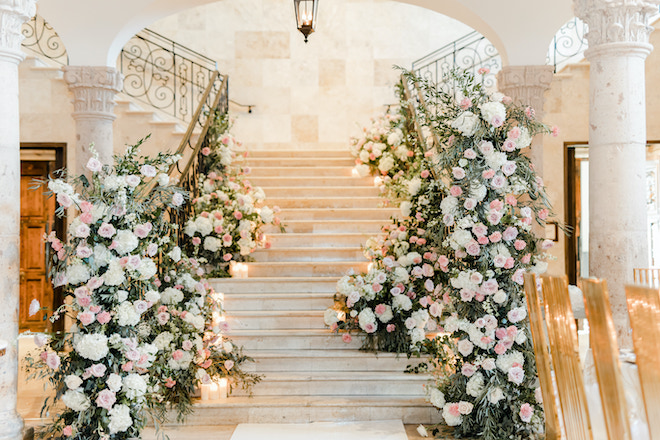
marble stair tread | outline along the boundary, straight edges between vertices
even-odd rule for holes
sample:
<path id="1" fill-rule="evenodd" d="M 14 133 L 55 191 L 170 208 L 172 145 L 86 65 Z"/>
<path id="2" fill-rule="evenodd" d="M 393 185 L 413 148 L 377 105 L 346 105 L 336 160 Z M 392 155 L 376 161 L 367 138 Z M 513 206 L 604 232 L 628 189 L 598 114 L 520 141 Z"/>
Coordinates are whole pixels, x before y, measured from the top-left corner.
<path id="1" fill-rule="evenodd" d="M 355 272 L 366 272 L 369 261 L 364 261 L 306 261 L 250 262 L 246 263 L 249 276 L 267 277 L 274 276 L 284 277 L 289 276 L 293 277 L 308 276 L 344 276 L 352 270 Z"/>
<path id="2" fill-rule="evenodd" d="M 293 186 L 300 187 L 312 187 L 316 186 L 343 187 L 373 186 L 374 179 L 367 177 L 363 178 L 348 176 L 350 177 L 324 176 L 298 176 L 290 174 L 286 176 L 282 176 L 262 177 L 251 174 L 248 179 L 252 185 L 264 187 L 289 187 Z"/>
<path id="3" fill-rule="evenodd" d="M 235 278 L 215 278 L 208 280 L 215 290 L 229 294 L 233 292 L 245 293 L 256 292 L 267 292 L 271 293 L 284 292 L 288 293 L 297 292 L 335 292 L 337 282 L 341 276 L 314 277 L 307 276 L 291 277 L 253 277 L 243 279 Z"/>
<path id="4" fill-rule="evenodd" d="M 296 176 L 317 176 L 353 177 L 352 167 L 348 166 L 331 166 L 323 167 L 301 166 L 289 166 L 285 167 L 279 166 L 258 166 L 256 167 L 250 167 L 250 174 L 248 175 L 248 179 L 252 179 L 256 177 Z"/>
<path id="5" fill-rule="evenodd" d="M 360 261 L 367 261 L 360 247 L 330 247 L 326 248 L 318 247 L 311 247 L 307 248 L 301 247 L 293 247 L 291 248 L 274 248 L 257 250 L 251 255 L 256 262 L 286 262 L 290 261 L 305 262 L 327 262 L 351 260 Z"/>
<path id="6" fill-rule="evenodd" d="M 331 208 L 282 208 L 282 210 L 278 215 L 284 223 L 291 220 L 309 220 L 313 219 L 326 220 L 330 220 L 334 219 L 339 220 L 343 219 L 352 220 L 378 220 L 384 223 L 388 222 L 390 216 L 398 216 L 402 211 L 397 207 L 363 207 L 341 208 L 329 207 Z"/>
<path id="7" fill-rule="evenodd" d="M 346 198 L 355 197 L 377 197 L 380 191 L 378 187 L 362 185 L 364 186 L 275 186 L 261 186 L 266 196 L 266 203 L 270 203 L 269 198 L 297 197 L 332 197 L 342 193 Z"/>
<path id="8" fill-rule="evenodd" d="M 260 158 L 298 158 L 303 157 L 315 160 L 318 157 L 331 157 L 352 158 L 352 157 L 349 151 L 345 149 L 315 149 L 293 150 L 271 150 L 264 149 L 260 150 L 250 151 L 249 157 Z"/>
<path id="9" fill-rule="evenodd" d="M 329 292 L 325 293 L 236 293 L 226 294 L 224 300 L 224 309 L 229 316 L 239 311 L 260 310 L 319 310 L 323 311 L 332 306 L 333 302 L 334 292 Z"/>
<path id="10" fill-rule="evenodd" d="M 338 197 L 334 194 L 330 196 L 319 197 L 291 196 L 276 197 L 271 194 L 267 194 L 266 202 L 268 206 L 278 206 L 283 209 L 290 208 L 379 208 L 383 203 L 383 198 L 376 196 L 362 196 Z"/>
<path id="11" fill-rule="evenodd" d="M 338 232 L 355 232 L 376 234 L 381 231 L 384 221 L 382 220 L 365 220 L 360 219 L 356 220 L 290 220 L 283 222 L 286 232 L 300 233 L 309 232 L 327 233 Z M 268 228 L 265 228 L 265 232 L 269 234 L 278 233 L 280 229 L 270 225 Z"/>
<path id="12" fill-rule="evenodd" d="M 272 157 L 248 157 L 245 162 L 246 165 L 250 167 L 265 167 L 269 166 L 276 167 L 290 166 L 295 167 L 297 166 L 312 167 L 341 166 L 350 167 L 354 166 L 355 162 L 353 158 L 347 157 L 324 157 L 320 156 L 311 158 L 297 157 L 287 158 L 289 157 L 281 157 L 276 158 Z"/>
<path id="13" fill-rule="evenodd" d="M 283 248 L 308 247 L 319 247 L 323 248 L 332 247 L 347 247 L 351 246 L 362 247 L 373 234 L 371 233 L 361 233 L 280 233 L 267 235 L 273 249 Z"/>
<path id="14" fill-rule="evenodd" d="M 235 329 L 230 328 L 227 333 L 235 344 L 243 345 L 248 354 L 253 350 L 272 349 L 288 349 L 297 350 L 320 349 L 334 350 L 335 349 L 359 349 L 362 344 L 362 338 L 358 337 L 353 337 L 351 342 L 347 343 L 342 340 L 342 335 L 332 332 L 328 328 L 305 329 L 285 329 L 265 330 L 251 329 L 247 330 Z"/>

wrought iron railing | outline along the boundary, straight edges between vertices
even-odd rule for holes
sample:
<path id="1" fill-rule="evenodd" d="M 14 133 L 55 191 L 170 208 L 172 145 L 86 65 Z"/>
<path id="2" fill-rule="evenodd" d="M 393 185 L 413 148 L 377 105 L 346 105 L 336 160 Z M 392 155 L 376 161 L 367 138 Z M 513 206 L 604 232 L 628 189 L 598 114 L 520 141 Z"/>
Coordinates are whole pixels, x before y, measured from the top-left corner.
<path id="1" fill-rule="evenodd" d="M 28 50 L 56 63 L 62 65 L 68 65 L 68 57 L 65 46 L 59 36 L 52 27 L 41 16 L 37 15 L 29 21 L 23 24 L 21 33 L 24 37 L 22 44 L 23 48 Z"/>
<path id="2" fill-rule="evenodd" d="M 185 122 L 191 122 L 194 118 L 194 112 L 202 98 L 206 87 L 217 69 L 217 65 L 215 61 L 193 50 L 179 44 L 149 29 L 144 29 L 134 36 L 122 49 L 118 61 L 118 67 L 124 78 L 123 92 L 129 96 L 134 98 Z M 68 65 L 68 57 L 63 42 L 52 27 L 39 16 L 35 16 L 23 26 L 22 32 L 25 37 L 23 47 L 41 57 L 61 65 Z"/>
<path id="3" fill-rule="evenodd" d="M 187 203 L 180 210 L 171 210 L 169 214 L 171 223 L 178 224 L 181 229 L 193 213 L 193 205 L 192 200 L 199 196 L 199 175 L 200 163 L 203 159 L 203 149 L 213 141 L 209 135 L 209 129 L 218 115 L 227 114 L 229 101 L 228 96 L 228 77 L 220 75 L 216 70 L 212 75 L 210 82 L 203 92 L 199 103 L 193 115 L 192 120 L 177 150 L 177 154 L 181 155 L 182 159 L 170 167 L 169 175 L 179 181 L 179 185 L 188 191 L 191 201 Z M 177 238 L 180 244 L 183 237 L 180 232 Z"/>
<path id="4" fill-rule="evenodd" d="M 588 42 L 586 36 L 587 30 L 587 26 L 583 21 L 578 18 L 573 18 L 563 25 L 555 35 L 550 45 L 546 59 L 546 64 L 553 66 L 555 73 L 562 69 L 566 64 L 577 62 L 584 58 L 584 52 L 588 47 Z"/>
<path id="5" fill-rule="evenodd" d="M 144 29 L 134 36 L 122 49 L 119 58 L 119 68 L 124 77 L 124 93 L 186 122 L 193 120 L 193 114 L 204 93 L 206 87 L 217 68 L 216 62 L 209 58 L 148 29 Z"/>
<path id="6" fill-rule="evenodd" d="M 443 82 L 443 78 L 450 72 L 456 69 L 471 71 L 476 77 L 479 70 L 483 68 L 489 70 L 483 77 L 486 88 L 496 87 L 496 75 L 502 67 L 502 61 L 494 45 L 478 32 L 474 31 L 419 59 L 413 62 L 411 70 L 418 76 L 435 84 L 441 84 L 450 91 L 454 85 Z"/>

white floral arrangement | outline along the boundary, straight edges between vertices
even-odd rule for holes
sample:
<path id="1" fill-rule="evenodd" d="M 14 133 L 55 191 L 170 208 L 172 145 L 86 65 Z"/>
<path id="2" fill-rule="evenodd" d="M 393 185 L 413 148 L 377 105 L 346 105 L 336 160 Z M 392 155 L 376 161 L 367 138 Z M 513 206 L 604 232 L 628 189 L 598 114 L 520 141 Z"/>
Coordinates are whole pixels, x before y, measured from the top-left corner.
<path id="1" fill-rule="evenodd" d="M 259 187 L 253 187 L 247 178 L 250 168 L 244 168 L 241 164 L 247 153 L 240 143 L 228 132 L 229 124 L 226 115 L 219 115 L 212 126 L 213 135 L 209 146 L 203 148 L 200 162 L 199 195 L 193 199 L 194 214 L 186 223 L 183 231 L 190 239 L 186 249 L 187 253 L 201 262 L 207 267 L 210 276 L 230 276 L 228 269 L 231 262 L 251 261 L 250 255 L 259 247 L 270 248 L 270 243 L 265 240 L 264 228 L 268 225 L 281 226 L 277 214 L 280 208 L 276 207 L 271 208 L 265 204 L 265 192 Z"/>
<path id="2" fill-rule="evenodd" d="M 468 73 L 453 73 L 449 81 L 457 86 L 458 94 L 450 94 L 411 75 L 407 78 L 419 85 L 431 102 L 435 102 L 441 111 L 423 117 L 446 146 L 440 153 L 439 176 L 442 182 L 438 196 L 440 213 L 426 225 L 431 232 L 445 278 L 444 305 L 450 314 L 441 324 L 450 337 L 453 374 L 441 375 L 435 388 L 430 389 L 430 402 L 441 411 L 445 423 L 455 429 L 455 434 L 461 437 L 477 436 L 487 440 L 533 438 L 543 430 L 543 411 L 523 289 L 523 274 L 527 271 L 542 273 L 547 267 L 545 251 L 553 243 L 535 236 L 532 229 L 534 222 L 543 226 L 550 213 L 542 182 L 529 159 L 521 150 L 529 147 L 533 136 L 540 133 L 557 133 L 534 119 L 533 109 L 519 107 L 501 93 L 488 94 Z"/>

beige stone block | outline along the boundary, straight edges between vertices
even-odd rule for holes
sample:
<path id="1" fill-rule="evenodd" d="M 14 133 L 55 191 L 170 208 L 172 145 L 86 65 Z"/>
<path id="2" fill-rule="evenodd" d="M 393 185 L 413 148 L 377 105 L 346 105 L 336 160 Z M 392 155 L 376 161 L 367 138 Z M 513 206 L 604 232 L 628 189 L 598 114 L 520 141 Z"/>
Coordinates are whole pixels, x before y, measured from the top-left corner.
<path id="1" fill-rule="evenodd" d="M 291 70 L 289 82 L 290 85 L 295 85 L 294 88 L 301 87 L 307 87 L 311 86 L 318 87 L 319 83 L 319 61 L 314 59 L 301 58 L 303 59 L 293 59 L 291 62 Z"/>
<path id="2" fill-rule="evenodd" d="M 346 83 L 352 87 L 360 86 L 365 88 L 372 87 L 374 83 L 374 65 L 372 60 L 357 58 L 351 58 L 346 60 Z"/>
<path id="3" fill-rule="evenodd" d="M 262 82 L 265 87 L 290 87 L 293 85 L 291 81 L 292 64 L 290 59 L 266 59 L 261 60 L 262 66 L 261 70 L 263 78 Z"/>
<path id="4" fill-rule="evenodd" d="M 400 72 L 394 68 L 394 65 L 397 64 L 398 60 L 388 59 L 375 59 L 374 62 L 374 86 L 391 86 L 395 84 L 400 74 Z"/>
<path id="5" fill-rule="evenodd" d="M 259 59 L 263 58 L 267 59 L 272 58 L 290 58 L 290 33 L 281 31 L 237 31 L 235 34 L 235 54 L 236 58 L 252 58 Z"/>
<path id="6" fill-rule="evenodd" d="M 342 143 L 347 146 L 349 145 L 350 137 L 348 133 L 348 126 L 351 122 L 345 112 L 335 112 L 335 113 L 320 115 L 318 120 L 319 142 L 331 142 Z"/>
<path id="7" fill-rule="evenodd" d="M 319 85 L 321 88 L 340 87 L 346 85 L 346 62 L 342 59 L 334 59 L 329 60 L 319 60 Z"/>
<path id="8" fill-rule="evenodd" d="M 287 87 L 265 87 L 260 89 L 259 98 L 260 101 L 259 110 L 262 114 L 277 117 L 284 114 L 290 115 L 291 111 L 291 89 Z"/>
<path id="9" fill-rule="evenodd" d="M 302 86 L 292 87 L 290 95 L 291 99 L 290 104 L 292 109 L 295 109 L 296 113 L 309 115 L 312 114 L 319 114 L 322 110 L 319 104 L 320 91 L 317 85 L 312 86 Z"/>
<path id="10" fill-rule="evenodd" d="M 312 143 L 318 141 L 318 116 L 314 115 L 291 115 L 291 124 L 292 140 L 293 142 Z"/>
<path id="11" fill-rule="evenodd" d="M 291 142 L 292 128 L 292 118 L 286 111 L 285 114 L 279 115 L 271 115 L 263 120 L 263 140 L 264 144 L 281 143 L 286 143 Z"/>
<path id="12" fill-rule="evenodd" d="M 250 59 L 236 59 L 234 62 L 233 74 L 230 78 L 230 90 L 233 86 L 240 87 L 262 87 L 262 64 L 260 60 Z"/>

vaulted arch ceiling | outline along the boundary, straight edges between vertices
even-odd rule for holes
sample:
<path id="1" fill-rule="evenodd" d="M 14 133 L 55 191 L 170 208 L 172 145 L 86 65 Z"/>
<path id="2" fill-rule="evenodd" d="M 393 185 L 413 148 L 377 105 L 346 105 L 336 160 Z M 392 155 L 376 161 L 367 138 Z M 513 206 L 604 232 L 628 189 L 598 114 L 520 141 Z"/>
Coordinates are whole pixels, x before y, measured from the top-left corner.
<path id="1" fill-rule="evenodd" d="M 72 65 L 103 65 L 114 66 L 121 47 L 139 30 L 158 20 L 186 9 L 214 2 L 214 0 L 65 0 L 49 0 L 38 4 L 39 12 L 57 31 L 64 42 Z M 534 0 L 393 0 L 418 6 L 455 18 L 480 32 L 494 44 L 499 51 L 505 65 L 544 64 L 548 45 L 555 33 L 572 15 L 572 0 L 554 0 L 550 1 Z"/>

